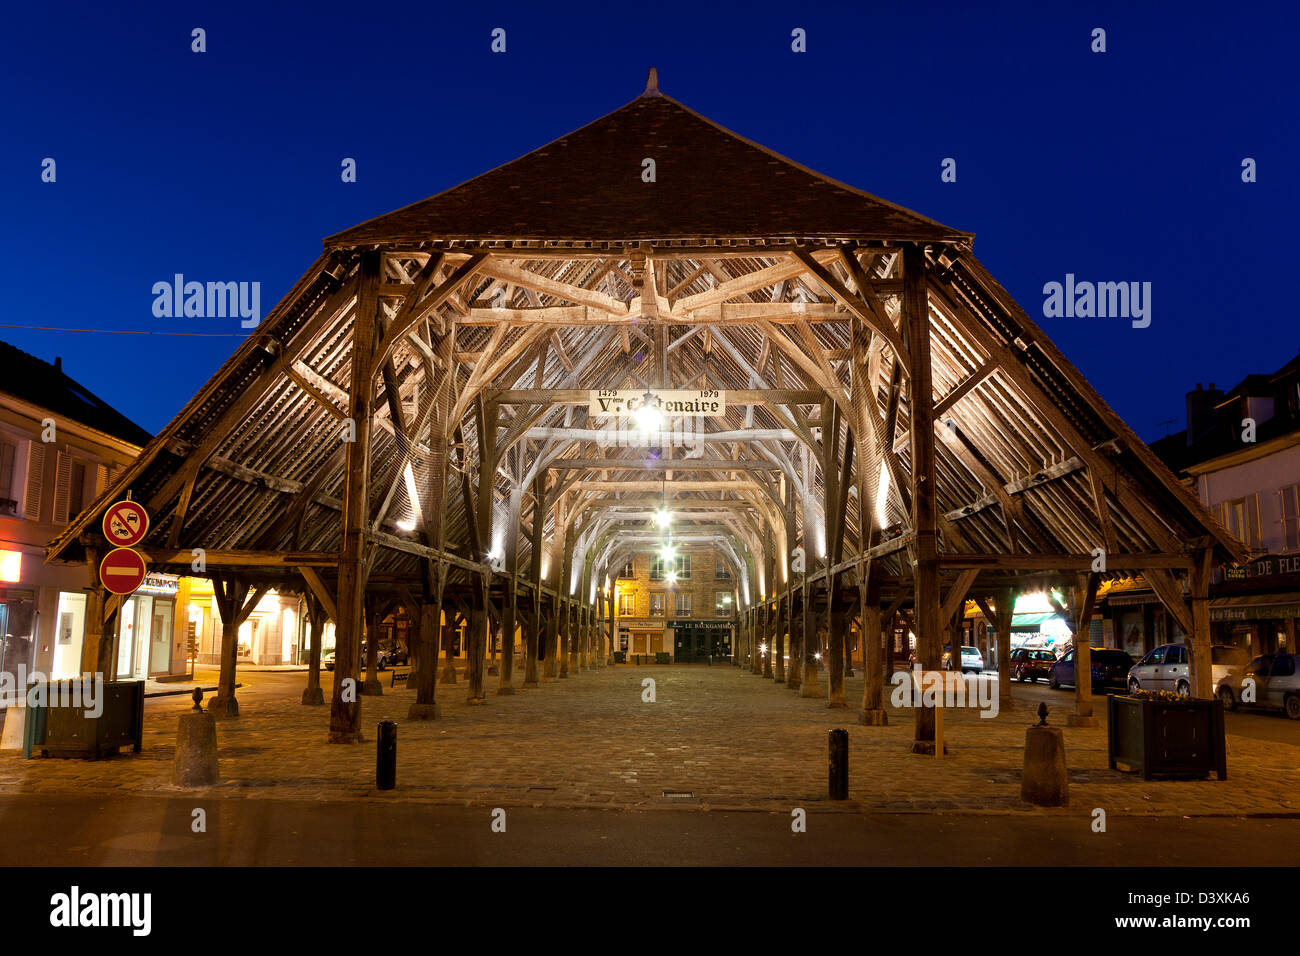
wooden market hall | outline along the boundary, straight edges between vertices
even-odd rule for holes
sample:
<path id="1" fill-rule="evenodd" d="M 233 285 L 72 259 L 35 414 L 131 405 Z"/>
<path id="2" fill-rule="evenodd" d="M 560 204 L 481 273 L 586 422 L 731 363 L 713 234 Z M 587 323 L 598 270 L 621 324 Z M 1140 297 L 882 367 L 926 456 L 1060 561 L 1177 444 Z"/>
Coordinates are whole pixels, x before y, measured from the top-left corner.
<path id="1" fill-rule="evenodd" d="M 415 696 L 410 719 L 437 717 L 438 625 L 445 608 L 468 617 L 469 699 L 538 687 L 542 677 L 611 665 L 614 642 L 611 579 L 629 558 L 669 536 L 676 545 L 710 544 L 729 566 L 737 593 L 735 667 L 845 707 L 844 642 L 852 620 L 864 634 L 893 634 L 896 614 L 915 632 L 919 666 L 936 670 L 970 600 L 996 625 L 1003 707 L 1010 705 L 1008 652 L 1015 594 L 1044 585 L 1071 589 L 1081 722 L 1089 719 L 1088 623 L 1102 580 L 1141 573 L 1189 638 L 1193 693 L 1210 697 L 1208 586 L 1214 566 L 1243 558 L 1243 549 L 1126 426 L 974 256 L 972 236 L 818 174 L 722 128 L 659 91 L 656 73 L 634 101 L 564 137 L 454 188 L 333 235 L 300 281 L 128 469 L 48 547 L 48 560 L 84 563 L 92 576 L 83 669 L 111 673 L 119 599 L 99 587 L 100 521 L 109 504 L 130 496 L 153 516 L 141 549 L 153 571 L 211 577 L 225 633 L 231 636 L 268 588 L 304 593 L 315 632 L 335 622 L 336 669 L 328 720 L 331 742 L 360 741 L 362 703 L 340 678 L 375 679 L 375 640 L 362 661 L 363 634 L 397 606 L 412 621 Z M 863 724 L 884 723 L 882 640 L 864 640 Z M 236 715 L 236 640 L 226 639 L 214 712 Z M 914 751 L 934 751 L 934 710 L 916 708 Z M 315 640 L 302 703 L 322 704 L 319 640 Z M 494 620 L 504 638 L 495 688 L 484 664 Z M 829 629 L 825 675 L 814 661 L 819 627 Z M 513 672 L 516 642 L 523 643 L 523 673 Z"/>

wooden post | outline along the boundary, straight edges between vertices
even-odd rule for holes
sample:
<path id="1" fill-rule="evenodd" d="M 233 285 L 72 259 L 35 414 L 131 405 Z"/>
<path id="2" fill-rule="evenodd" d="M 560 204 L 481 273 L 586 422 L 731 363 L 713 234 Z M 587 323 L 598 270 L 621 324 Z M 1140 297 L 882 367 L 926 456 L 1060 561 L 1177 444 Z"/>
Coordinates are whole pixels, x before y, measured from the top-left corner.
<path id="1" fill-rule="evenodd" d="M 365 657 L 366 675 L 360 690 L 361 694 L 368 696 L 382 696 L 383 691 L 377 673 L 378 649 L 381 619 L 383 610 L 378 601 L 373 597 L 365 600 L 363 612 L 365 631 L 365 643 L 366 653 Z"/>
<path id="2" fill-rule="evenodd" d="M 869 726 L 885 726 L 888 722 L 884 707 L 884 685 L 885 677 L 882 664 L 882 616 L 879 597 L 879 577 L 873 573 L 873 562 L 866 562 L 859 571 L 859 586 L 862 627 L 861 634 L 865 654 L 863 707 L 859 722 Z M 893 614 L 887 620 L 890 632 L 887 639 L 892 650 Z"/>
<path id="3" fill-rule="evenodd" d="M 442 599 L 447 571 L 446 561 L 438 561 L 433 571 L 433 583 L 420 605 L 418 659 L 416 671 L 417 690 L 416 701 L 409 707 L 407 717 L 411 720 L 421 720 L 436 719 L 440 714 L 440 707 L 436 700 L 437 667 L 439 648 L 442 643 Z"/>
<path id="4" fill-rule="evenodd" d="M 348 423 L 354 431 L 346 447 L 342 518 L 342 544 L 339 560 L 336 633 L 336 670 L 331 705 L 329 743 L 360 743 L 363 738 L 360 726 L 361 703 L 357 688 L 365 579 L 366 549 L 365 530 L 369 520 L 368 482 L 374 390 L 373 350 L 382 254 L 377 249 L 363 252 L 358 274 L 358 297 L 353 327 Z"/>
<path id="5" fill-rule="evenodd" d="M 320 683 L 320 668 L 323 632 L 328 619 L 325 613 L 323 603 L 307 588 L 306 599 L 307 615 L 311 631 L 311 644 L 309 653 L 307 685 L 301 696 L 301 704 L 311 706 L 324 704 L 323 693 Z"/>
<path id="6" fill-rule="evenodd" d="M 1192 697 L 1209 698 L 1214 696 L 1211 650 L 1211 634 L 1209 614 L 1209 589 L 1212 575 L 1213 549 L 1204 547 L 1195 553 L 1189 580 L 1192 630 L 1188 636 L 1189 664 L 1189 686 Z M 1294 621 L 1288 620 L 1287 626 L 1288 643 L 1287 652 L 1295 654 Z"/>
<path id="7" fill-rule="evenodd" d="M 1070 609 L 1074 619 L 1074 641 L 1075 713 L 1068 718 L 1068 725 L 1091 727 L 1097 724 L 1093 706 L 1091 676 L 1090 647 L 1090 623 L 1094 607 L 1099 580 L 1099 575 L 1095 573 L 1078 574 L 1073 590 Z"/>
<path id="8" fill-rule="evenodd" d="M 938 513 L 936 504 L 934 402 L 930 353 L 930 334 L 925 254 L 922 246 L 909 242 L 903 248 L 902 327 L 910 357 L 908 404 L 910 416 L 912 521 L 916 559 L 914 575 L 914 620 L 917 639 L 917 657 L 923 671 L 936 671 L 940 662 L 940 586 L 938 552 Z M 915 729 L 912 753 L 935 754 L 934 708 L 921 706 L 915 708 Z"/>

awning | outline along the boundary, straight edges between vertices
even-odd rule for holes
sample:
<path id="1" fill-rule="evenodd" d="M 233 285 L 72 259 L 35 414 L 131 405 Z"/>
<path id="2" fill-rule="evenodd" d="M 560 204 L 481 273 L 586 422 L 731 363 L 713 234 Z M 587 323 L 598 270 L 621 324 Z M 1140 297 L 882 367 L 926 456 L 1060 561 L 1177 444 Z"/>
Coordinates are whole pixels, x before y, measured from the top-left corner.
<path id="1" fill-rule="evenodd" d="M 1013 614 L 1012 632 L 1036 632 L 1041 630 L 1041 625 L 1047 620 L 1056 616 L 1054 612 L 1027 612 Z"/>
<path id="2" fill-rule="evenodd" d="M 1215 622 L 1300 618 L 1300 592 L 1279 592 L 1270 594 L 1244 595 L 1215 598 L 1210 601 L 1210 621 Z"/>

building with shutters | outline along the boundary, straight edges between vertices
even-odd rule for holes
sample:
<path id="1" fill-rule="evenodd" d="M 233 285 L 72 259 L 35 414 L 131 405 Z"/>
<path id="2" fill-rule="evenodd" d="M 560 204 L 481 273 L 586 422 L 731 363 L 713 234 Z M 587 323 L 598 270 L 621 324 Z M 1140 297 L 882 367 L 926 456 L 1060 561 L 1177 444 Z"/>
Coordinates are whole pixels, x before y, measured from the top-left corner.
<path id="1" fill-rule="evenodd" d="M 711 654 L 714 661 L 731 659 L 734 638 L 737 579 L 731 566 L 717 550 L 710 548 L 682 548 L 670 565 L 655 551 L 632 554 L 619 565 L 615 587 L 615 652 L 657 659 L 664 653 L 675 662 L 705 662 Z"/>
<path id="2" fill-rule="evenodd" d="M 61 678 L 81 673 L 88 575 L 84 565 L 45 564 L 45 545 L 102 492 L 125 466 L 134 460 L 151 436 L 65 373 L 58 358 L 51 364 L 0 341 L 0 668 L 18 677 L 19 667 Z M 175 580 L 158 576 L 155 583 L 160 608 Z M 169 661 L 173 634 L 169 628 L 165 636 Z"/>

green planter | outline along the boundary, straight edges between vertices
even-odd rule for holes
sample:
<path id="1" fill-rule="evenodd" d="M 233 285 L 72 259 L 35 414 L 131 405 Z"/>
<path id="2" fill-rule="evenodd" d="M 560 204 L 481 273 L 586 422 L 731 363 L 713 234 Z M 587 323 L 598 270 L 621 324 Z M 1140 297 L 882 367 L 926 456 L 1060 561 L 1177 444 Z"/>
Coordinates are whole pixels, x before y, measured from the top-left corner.
<path id="1" fill-rule="evenodd" d="M 667 664 L 671 663 L 671 655 L 667 652 L 656 652 L 655 664 Z"/>
<path id="2" fill-rule="evenodd" d="M 620 651 L 615 651 L 613 655 L 614 661 L 617 664 L 625 663 L 626 657 L 626 652 Z"/>
<path id="3" fill-rule="evenodd" d="M 142 746 L 144 681 L 107 682 L 102 685 L 102 713 L 97 717 L 88 716 L 84 708 L 56 706 L 33 707 L 29 710 L 23 754 L 30 757 L 33 751 L 38 751 L 44 756 L 94 758 L 117 753 L 120 747 L 131 746 L 134 752 L 139 752 Z M 75 681 L 51 681 L 50 685 L 51 699 L 55 701 L 56 687 L 72 685 Z"/>
<path id="4" fill-rule="evenodd" d="M 1220 781 L 1226 779 L 1226 755 L 1223 707 L 1218 699 L 1188 699 L 1179 703 L 1139 698 L 1123 695 L 1108 696 L 1108 760 L 1111 770 L 1120 765 L 1140 772 L 1148 780 L 1156 776 L 1206 776 L 1213 770 Z"/>

